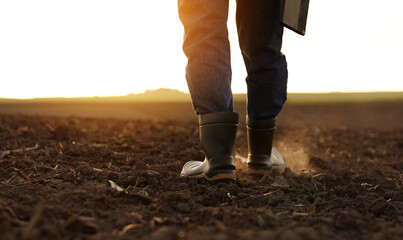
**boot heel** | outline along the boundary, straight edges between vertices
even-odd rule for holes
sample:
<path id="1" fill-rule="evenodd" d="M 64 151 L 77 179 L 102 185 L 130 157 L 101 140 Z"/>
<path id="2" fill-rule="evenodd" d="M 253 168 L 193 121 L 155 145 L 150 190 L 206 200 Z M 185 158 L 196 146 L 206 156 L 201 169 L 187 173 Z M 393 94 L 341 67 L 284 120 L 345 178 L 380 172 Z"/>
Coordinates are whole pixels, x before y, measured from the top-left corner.
<path id="1" fill-rule="evenodd" d="M 232 180 L 236 180 L 236 171 L 233 157 L 223 156 L 225 157 L 217 157 L 210 159 L 209 163 L 209 167 L 206 170 L 204 174 L 205 178 L 210 181 L 225 180 L 225 179 Z"/>
<path id="2" fill-rule="evenodd" d="M 221 182 L 229 182 L 236 181 L 236 175 L 234 170 L 234 173 L 220 174 L 213 176 L 215 177 L 210 178 L 205 175 L 205 177 L 208 181 Z"/>
<path id="3" fill-rule="evenodd" d="M 247 117 L 247 130 L 248 150 L 247 169 L 247 173 L 257 175 L 264 175 L 271 171 L 273 167 L 282 166 L 284 162 L 282 157 L 278 150 L 272 148 L 273 138 L 275 127 L 276 118 L 257 120 L 251 119 Z"/>
<path id="4" fill-rule="evenodd" d="M 227 173 L 220 173 L 213 176 L 212 177 L 208 177 L 208 175 L 205 175 L 205 179 L 209 180 L 207 181 L 222 182 L 229 182 L 236 181 L 236 177 L 235 170 L 232 171 Z"/>
<path id="5" fill-rule="evenodd" d="M 239 114 L 231 112 L 220 112 L 216 113 L 199 114 L 199 134 L 201 146 L 205 154 L 205 162 L 195 161 L 189 161 L 182 167 L 181 176 L 193 178 L 198 178 L 203 177 L 210 182 L 223 181 L 235 181 L 236 179 L 234 159 L 235 153 L 235 141 L 238 122 Z"/>
<path id="6" fill-rule="evenodd" d="M 270 171 L 271 167 L 270 157 L 269 157 L 266 155 L 254 155 L 250 154 L 248 155 L 247 168 L 247 172 L 248 174 L 263 175 Z"/>

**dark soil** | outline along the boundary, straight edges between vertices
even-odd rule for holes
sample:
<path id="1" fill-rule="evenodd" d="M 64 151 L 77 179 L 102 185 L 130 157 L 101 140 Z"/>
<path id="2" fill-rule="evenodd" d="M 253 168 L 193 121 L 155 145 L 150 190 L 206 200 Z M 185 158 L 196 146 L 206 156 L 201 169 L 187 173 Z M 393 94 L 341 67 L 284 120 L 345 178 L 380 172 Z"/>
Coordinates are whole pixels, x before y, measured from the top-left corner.
<path id="1" fill-rule="evenodd" d="M 212 184 L 204 180 L 191 180 L 178 177 L 182 166 L 187 160 L 202 160 L 203 156 L 198 141 L 197 119 L 192 117 L 166 120 L 157 111 L 152 118 L 89 117 L 12 114 L 0 113 L 0 239 L 287 239 L 403 239 L 403 127 L 402 104 L 387 104 L 379 105 L 357 104 L 345 106 L 287 106 L 280 118 L 276 132 L 275 145 L 284 155 L 287 166 L 280 175 L 269 174 L 258 180 L 245 175 L 241 159 L 247 155 L 245 120 L 241 119 L 237 139 L 237 156 L 238 179 L 236 183 L 224 183 Z M 359 124 L 351 117 L 360 112 Z M 328 117 L 336 112 L 337 118 Z M 170 111 L 176 111 L 174 104 Z"/>

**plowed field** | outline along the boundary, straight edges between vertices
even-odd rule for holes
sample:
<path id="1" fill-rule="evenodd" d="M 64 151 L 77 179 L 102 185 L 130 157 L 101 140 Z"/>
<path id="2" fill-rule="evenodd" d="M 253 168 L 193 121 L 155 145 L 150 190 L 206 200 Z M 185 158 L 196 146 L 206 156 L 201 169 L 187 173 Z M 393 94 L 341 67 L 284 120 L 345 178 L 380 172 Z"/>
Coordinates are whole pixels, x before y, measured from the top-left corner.
<path id="1" fill-rule="evenodd" d="M 285 159 L 285 170 L 278 175 L 271 173 L 257 180 L 245 175 L 243 161 L 247 154 L 244 104 L 235 106 L 242 117 L 237 135 L 237 182 L 212 184 L 204 180 L 189 180 L 178 176 L 182 166 L 187 160 L 202 160 L 203 156 L 198 141 L 198 129 L 196 119 L 189 104 L 139 104 L 131 106 L 115 104 L 109 105 L 52 105 L 52 110 L 44 105 L 16 106 L 0 105 L 0 239 L 256 239 L 403 239 L 403 103 L 376 103 L 321 105 L 288 105 L 279 117 L 274 146 L 281 151 Z"/>

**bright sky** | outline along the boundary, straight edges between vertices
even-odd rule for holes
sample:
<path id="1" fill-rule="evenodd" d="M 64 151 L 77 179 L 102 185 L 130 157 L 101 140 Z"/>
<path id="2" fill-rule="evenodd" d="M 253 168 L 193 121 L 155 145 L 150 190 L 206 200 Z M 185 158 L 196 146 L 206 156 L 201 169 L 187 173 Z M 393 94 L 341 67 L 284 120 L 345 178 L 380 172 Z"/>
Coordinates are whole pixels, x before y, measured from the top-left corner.
<path id="1" fill-rule="evenodd" d="M 0 3 L 0 97 L 13 98 L 92 96 L 125 95 L 142 92 L 147 89 L 172 88 L 187 91 L 185 76 L 186 59 L 181 49 L 183 34 L 183 28 L 177 15 L 177 1 L 171 0 L 138 1 L 133 0 L 3 0 Z M 403 0 L 311 0 L 306 37 L 302 37 L 285 29 L 283 51 L 287 58 L 289 69 L 289 92 L 373 91 L 403 91 Z M 237 43 L 235 23 L 235 0 L 230 0 L 230 13 L 228 22 L 232 52 L 233 79 L 232 86 L 234 92 L 246 92 L 245 80 L 246 74 Z"/>

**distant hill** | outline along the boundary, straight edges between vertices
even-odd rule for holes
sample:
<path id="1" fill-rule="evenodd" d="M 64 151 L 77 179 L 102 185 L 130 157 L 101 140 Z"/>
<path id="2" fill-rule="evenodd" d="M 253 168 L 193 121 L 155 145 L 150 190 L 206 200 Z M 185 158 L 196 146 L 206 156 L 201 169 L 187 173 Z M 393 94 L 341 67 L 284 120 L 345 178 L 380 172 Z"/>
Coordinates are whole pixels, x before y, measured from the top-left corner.
<path id="1" fill-rule="evenodd" d="M 173 102 L 182 101 L 190 101 L 190 95 L 175 89 L 159 88 L 161 89 L 152 90 L 148 90 L 143 93 L 137 94 L 130 94 L 124 97 L 119 97 L 117 98 L 122 98 L 127 100 L 140 101 L 158 101 L 156 102 L 163 101 Z"/>
<path id="2" fill-rule="evenodd" d="M 29 103 L 72 102 L 99 102 L 103 103 L 108 102 L 191 102 L 190 95 L 187 93 L 172 89 L 161 88 L 154 90 L 148 90 L 143 93 L 135 94 L 131 94 L 124 96 L 98 97 L 68 98 L 45 98 L 23 99 L 0 99 L 0 103 Z M 403 101 L 403 92 L 374 92 L 352 93 L 343 93 L 338 92 L 334 93 L 288 93 L 288 103 L 295 104 L 318 104 L 356 102 L 384 102 Z M 246 102 L 246 94 L 234 94 L 234 102 Z"/>
<path id="3" fill-rule="evenodd" d="M 80 97 L 66 98 L 62 97 L 58 98 L 44 98 L 22 99 L 12 99 L 0 98 L 0 103 L 6 103 L 10 102 L 14 103 L 19 102 L 35 102 L 39 103 L 46 102 L 162 102 L 177 102 L 190 101 L 190 95 L 185 93 L 178 90 L 172 89 L 161 88 L 154 90 L 148 90 L 143 93 L 135 94 L 129 94 L 125 96 L 93 97 Z"/>

